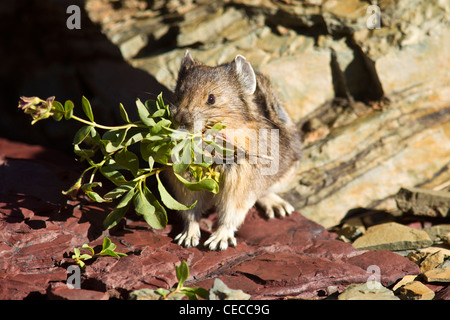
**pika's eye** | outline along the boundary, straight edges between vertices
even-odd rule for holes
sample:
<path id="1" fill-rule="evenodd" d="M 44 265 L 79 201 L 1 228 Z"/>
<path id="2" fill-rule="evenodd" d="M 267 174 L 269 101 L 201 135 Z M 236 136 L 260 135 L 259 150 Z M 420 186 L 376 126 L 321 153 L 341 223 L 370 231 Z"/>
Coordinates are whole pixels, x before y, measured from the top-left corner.
<path id="1" fill-rule="evenodd" d="M 209 94 L 207 101 L 208 106 L 209 105 L 213 105 L 215 102 L 215 96 L 213 94 Z"/>

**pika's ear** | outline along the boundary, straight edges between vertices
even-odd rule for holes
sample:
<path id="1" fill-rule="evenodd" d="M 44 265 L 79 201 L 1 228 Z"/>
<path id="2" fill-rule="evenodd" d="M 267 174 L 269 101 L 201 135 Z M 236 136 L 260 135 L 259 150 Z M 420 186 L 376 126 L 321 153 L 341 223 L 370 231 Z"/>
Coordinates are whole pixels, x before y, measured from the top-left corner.
<path id="1" fill-rule="evenodd" d="M 243 88 L 246 93 L 251 94 L 255 92 L 257 84 L 256 79 L 255 73 L 250 63 L 246 61 L 245 57 L 241 55 L 237 55 L 234 61 L 235 65 L 235 69 L 237 73 Z"/>
<path id="2" fill-rule="evenodd" d="M 179 69 L 186 69 L 193 65 L 194 65 L 195 62 L 190 53 L 189 50 L 186 50 L 186 52 L 181 64 L 181 68 Z"/>

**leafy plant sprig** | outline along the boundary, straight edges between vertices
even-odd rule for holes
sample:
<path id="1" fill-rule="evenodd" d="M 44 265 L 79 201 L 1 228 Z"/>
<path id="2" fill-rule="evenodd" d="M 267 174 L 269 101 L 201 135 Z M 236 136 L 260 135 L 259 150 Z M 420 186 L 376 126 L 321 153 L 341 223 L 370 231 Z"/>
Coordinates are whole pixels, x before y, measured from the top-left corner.
<path id="1" fill-rule="evenodd" d="M 85 269 L 85 261 L 91 259 L 96 258 L 102 256 L 110 256 L 114 257 L 119 258 L 123 256 L 128 256 L 124 253 L 115 252 L 116 246 L 109 238 L 105 237 L 102 245 L 102 249 L 99 253 L 95 253 L 94 249 L 87 244 L 83 244 L 81 248 L 89 250 L 91 254 L 82 254 L 78 248 L 74 248 L 74 253 L 71 258 L 79 265 L 81 269 Z"/>
<path id="2" fill-rule="evenodd" d="M 124 216 L 129 209 L 133 205 L 137 214 L 142 216 L 151 227 L 162 230 L 167 224 L 166 208 L 177 210 L 187 210 L 193 208 L 196 203 L 188 204 L 179 203 L 166 189 L 160 176 L 161 172 L 171 169 L 177 178 L 189 189 L 195 191 L 206 190 L 216 194 L 219 190 L 220 172 L 214 169 L 214 158 L 219 155 L 234 153 L 234 149 L 229 150 L 217 144 L 212 137 L 226 127 L 218 123 L 208 124 L 202 132 L 191 133 L 173 128 L 169 107 L 164 103 L 161 93 L 156 100 L 148 100 L 144 103 L 137 99 L 136 104 L 139 121 L 132 122 L 122 104 L 119 105 L 120 116 L 126 124 L 118 126 L 107 126 L 96 123 L 90 103 L 84 96 L 82 100 L 82 108 L 87 120 L 74 115 L 74 103 L 68 99 L 63 105 L 53 97 L 43 100 L 37 97 L 20 97 L 19 108 L 32 117 L 32 125 L 40 120 L 52 117 L 56 120 L 75 120 L 84 124 L 76 133 L 73 140 L 75 154 L 89 165 L 71 187 L 62 193 L 74 197 L 80 189 L 92 200 L 98 202 L 109 202 L 116 201 L 116 205 L 103 222 L 103 226 L 107 229 L 116 225 Z M 102 196 L 93 188 L 102 187 L 102 183 L 94 180 L 98 173 L 110 180 L 116 187 Z M 149 176 L 155 176 L 161 201 L 151 192 L 146 183 Z M 187 170 L 193 180 L 184 179 L 183 174 Z M 138 153 L 131 151 L 133 145 L 138 145 Z M 205 144 L 213 148 L 204 148 Z M 99 130 L 105 130 L 101 135 Z M 139 154 L 143 161 L 139 161 Z"/>
<path id="3" fill-rule="evenodd" d="M 198 300 L 198 297 L 201 297 L 205 299 L 208 297 L 208 292 L 206 289 L 199 287 L 185 287 L 184 283 L 189 276 L 189 268 L 187 263 L 183 260 L 180 265 L 175 267 L 176 269 L 176 276 L 178 280 L 177 286 L 171 290 L 160 288 L 154 291 L 161 296 L 163 300 L 169 300 L 174 299 L 176 300 L 181 299 L 185 296 L 190 300 Z"/>

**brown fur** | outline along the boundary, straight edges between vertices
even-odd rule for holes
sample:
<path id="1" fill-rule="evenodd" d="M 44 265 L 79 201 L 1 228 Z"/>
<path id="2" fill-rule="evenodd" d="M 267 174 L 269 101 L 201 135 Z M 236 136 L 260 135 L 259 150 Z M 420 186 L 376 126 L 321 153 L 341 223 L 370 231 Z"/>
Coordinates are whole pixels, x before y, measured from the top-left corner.
<path id="1" fill-rule="evenodd" d="M 173 175 L 169 175 L 177 198 L 180 202 L 189 204 L 197 200 L 198 202 L 194 209 L 180 212 L 185 220 L 185 229 L 176 239 L 187 247 L 198 245 L 200 237 L 199 220 L 203 212 L 215 205 L 219 218 L 218 228 L 205 243 L 213 250 L 218 248 L 224 250 L 229 244 L 236 245 L 234 233 L 244 220 L 249 209 L 257 202 L 265 211 L 269 217 L 273 217 L 275 212 L 281 216 L 292 213 L 293 207 L 275 194 L 285 181 L 292 177 L 300 158 L 301 148 L 299 135 L 295 126 L 289 117 L 272 87 L 268 78 L 259 73 L 255 73 L 243 56 L 238 56 L 234 61 L 215 67 L 210 67 L 193 60 L 188 52 L 182 62 L 175 93 L 178 100 L 172 110 L 175 120 L 182 127 L 193 131 L 196 120 L 204 123 L 219 122 L 227 126 L 225 132 L 228 140 L 240 140 L 239 146 L 257 158 L 257 163 L 250 161 L 250 154 L 239 163 L 216 165 L 216 169 L 224 173 L 219 193 L 215 195 L 207 192 L 190 192 Z M 261 163 L 257 149 L 251 149 L 249 146 L 264 142 L 277 147 L 267 155 L 273 160 L 266 159 L 266 164 Z M 271 141 L 270 130 L 267 141 L 262 135 L 251 135 L 261 129 L 278 129 L 280 139 Z M 263 170 L 275 164 L 279 171 L 274 175 L 265 175 Z M 207 104 L 208 98 L 212 94 L 215 99 L 214 104 Z M 256 78 L 256 90 L 252 92 L 252 85 Z M 239 63 L 246 66 L 239 69 Z M 189 179 L 189 173 L 184 174 Z"/>

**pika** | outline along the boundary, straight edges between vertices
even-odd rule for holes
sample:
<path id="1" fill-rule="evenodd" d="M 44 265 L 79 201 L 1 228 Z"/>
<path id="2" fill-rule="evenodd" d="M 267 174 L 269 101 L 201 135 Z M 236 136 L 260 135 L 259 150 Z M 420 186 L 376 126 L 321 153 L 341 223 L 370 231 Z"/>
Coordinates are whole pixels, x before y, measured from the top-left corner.
<path id="1" fill-rule="evenodd" d="M 204 212 L 215 206 L 218 216 L 218 227 L 204 244 L 212 250 L 226 250 L 229 245 L 236 246 L 235 233 L 243 222 L 248 212 L 255 204 L 260 207 L 268 218 L 283 217 L 292 213 L 295 208 L 276 194 L 293 179 L 301 158 L 301 141 L 299 132 L 286 111 L 267 77 L 255 71 L 243 55 L 237 55 L 233 61 L 215 67 L 211 67 L 193 59 L 188 50 L 182 60 L 175 91 L 175 102 L 171 107 L 171 112 L 176 122 L 189 131 L 193 130 L 196 123 L 204 123 L 219 122 L 226 126 L 227 139 L 231 139 L 247 151 L 247 156 L 231 163 L 216 164 L 215 169 L 221 172 L 222 180 L 219 186 L 219 191 L 216 195 L 206 191 L 190 191 L 173 175 L 168 175 L 176 199 L 183 203 L 198 202 L 193 209 L 178 212 L 182 215 L 185 224 L 184 229 L 174 240 L 188 248 L 197 246 L 200 241 L 200 218 Z M 269 146 L 269 151 L 265 150 L 260 146 Z M 185 177 L 189 179 L 189 172 L 185 172 Z"/>

